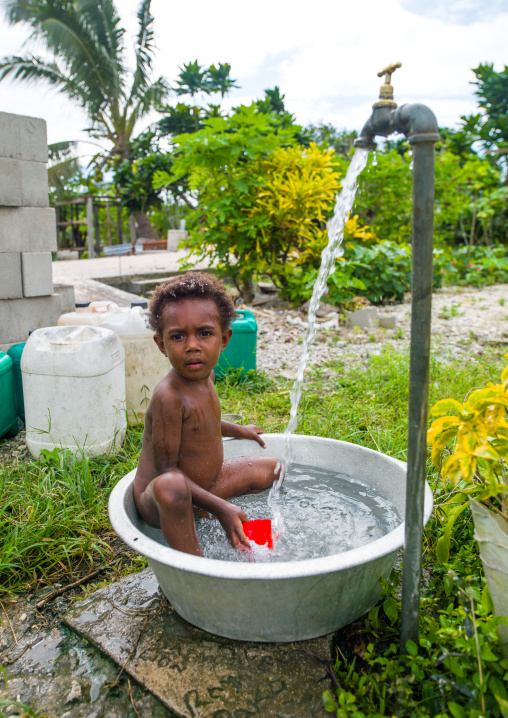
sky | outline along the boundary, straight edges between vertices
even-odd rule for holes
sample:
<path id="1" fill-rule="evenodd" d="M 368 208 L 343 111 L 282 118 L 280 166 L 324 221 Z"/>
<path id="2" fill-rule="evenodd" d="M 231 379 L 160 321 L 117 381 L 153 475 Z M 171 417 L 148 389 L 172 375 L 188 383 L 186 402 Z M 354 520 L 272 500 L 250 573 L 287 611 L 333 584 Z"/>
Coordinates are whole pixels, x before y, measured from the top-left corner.
<path id="1" fill-rule="evenodd" d="M 370 114 L 372 103 L 377 99 L 381 81 L 376 74 L 387 65 L 399 61 L 403 64 L 392 77 L 397 103 L 423 102 L 432 108 L 441 126 L 457 127 L 461 116 L 476 110 L 472 68 L 484 61 L 501 71 L 508 62 L 508 0 L 305 0 L 256 0 L 255 4 L 233 0 L 197 0 L 174 3 L 167 0 L 152 0 L 157 46 L 154 75 L 163 75 L 172 83 L 183 63 L 196 60 L 205 65 L 229 62 L 240 89 L 234 90 L 222 105 L 227 108 L 262 97 L 264 89 L 278 85 L 286 98 L 286 107 L 301 124 L 325 122 L 342 129 L 360 129 Z M 43 84 L 31 85 L 4 80 L 0 85 L 0 110 L 41 117 L 47 121 L 49 142 L 85 139 L 89 121 L 79 108 Z M 0 56 L 22 53 L 28 30 L 21 26 L 12 27 L 6 22 L 0 0 Z M 132 62 L 138 0 L 115 0 L 128 35 L 126 43 Z M 155 114 L 143 123 L 158 119 Z"/>

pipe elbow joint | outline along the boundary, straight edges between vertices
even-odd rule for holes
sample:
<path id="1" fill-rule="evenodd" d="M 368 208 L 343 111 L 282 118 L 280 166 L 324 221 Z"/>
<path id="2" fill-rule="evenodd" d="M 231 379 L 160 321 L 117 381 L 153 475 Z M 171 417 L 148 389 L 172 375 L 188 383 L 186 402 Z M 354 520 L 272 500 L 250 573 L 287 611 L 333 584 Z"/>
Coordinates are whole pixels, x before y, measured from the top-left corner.
<path id="1" fill-rule="evenodd" d="M 403 105 L 395 111 L 393 117 L 394 129 L 399 132 L 403 133 L 407 138 L 410 144 L 416 144 L 422 142 L 436 142 L 440 140 L 439 130 L 436 117 L 432 111 L 425 105 L 418 103 L 412 103 Z"/>

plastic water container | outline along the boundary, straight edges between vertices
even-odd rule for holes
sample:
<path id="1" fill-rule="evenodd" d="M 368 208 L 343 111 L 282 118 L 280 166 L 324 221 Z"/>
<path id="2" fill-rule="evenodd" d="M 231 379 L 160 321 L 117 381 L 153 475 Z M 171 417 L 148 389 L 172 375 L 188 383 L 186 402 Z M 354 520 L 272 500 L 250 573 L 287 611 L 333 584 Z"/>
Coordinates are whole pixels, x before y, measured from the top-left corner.
<path id="1" fill-rule="evenodd" d="M 9 348 L 7 353 L 13 361 L 13 375 L 15 398 L 16 412 L 21 421 L 25 422 L 25 416 L 21 368 L 21 356 L 26 343 L 22 342 L 14 345 Z"/>
<path id="2" fill-rule="evenodd" d="M 6 436 L 14 436 L 18 431 L 18 418 L 16 413 L 14 383 L 13 374 L 13 363 L 11 357 L 4 352 L 0 352 L 0 437 Z"/>
<path id="3" fill-rule="evenodd" d="M 42 449 L 66 448 L 78 455 L 97 456 L 121 447 L 124 438 L 126 426 L 125 403 L 125 358 L 122 343 L 114 332 L 100 327 L 82 326 L 58 326 L 35 330 L 30 336 L 21 357 L 21 366 L 25 407 L 26 443 L 33 457 L 38 458 Z"/>
<path id="4" fill-rule="evenodd" d="M 256 370 L 257 323 L 253 314 L 250 310 L 236 310 L 240 317 L 232 323 L 233 332 L 229 344 L 221 354 L 215 373 L 218 377 L 222 376 L 228 368 L 242 369 L 243 371 Z"/>
<path id="5" fill-rule="evenodd" d="M 78 325 L 97 326 L 101 326 L 108 321 L 114 316 L 128 313 L 129 308 L 120 308 L 115 302 L 101 301 L 95 301 L 89 303 L 77 304 L 74 312 L 62 314 L 57 321 L 57 326 L 74 326 Z"/>
<path id="6" fill-rule="evenodd" d="M 138 305 L 112 315 L 101 325 L 112 330 L 120 337 L 125 351 L 125 373 L 127 414 L 129 423 L 134 424 L 144 421 L 145 413 L 155 387 L 166 375 L 171 368 L 167 358 L 160 352 L 153 338 L 154 332 L 149 328 L 143 307 Z"/>

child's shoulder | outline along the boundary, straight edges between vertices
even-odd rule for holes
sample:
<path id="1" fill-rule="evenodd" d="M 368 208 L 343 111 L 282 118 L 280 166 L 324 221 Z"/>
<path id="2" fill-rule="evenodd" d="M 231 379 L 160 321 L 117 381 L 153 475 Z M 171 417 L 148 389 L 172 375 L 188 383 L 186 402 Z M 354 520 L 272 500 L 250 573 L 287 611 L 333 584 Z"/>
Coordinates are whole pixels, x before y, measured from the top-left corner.
<path id="1" fill-rule="evenodd" d="M 178 382 L 172 375 L 170 371 L 157 385 L 153 391 L 151 403 L 154 406 L 173 404 L 177 405 L 183 403 L 184 395 Z"/>

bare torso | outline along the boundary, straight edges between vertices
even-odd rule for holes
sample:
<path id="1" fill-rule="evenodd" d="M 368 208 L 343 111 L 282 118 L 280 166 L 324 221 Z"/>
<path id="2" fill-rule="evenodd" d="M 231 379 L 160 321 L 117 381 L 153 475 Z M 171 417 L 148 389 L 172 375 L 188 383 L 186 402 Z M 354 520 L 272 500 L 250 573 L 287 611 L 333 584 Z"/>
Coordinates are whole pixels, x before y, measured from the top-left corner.
<path id="1" fill-rule="evenodd" d="M 163 472 L 177 467 L 199 486 L 207 490 L 213 485 L 219 475 L 223 462 L 223 451 L 221 435 L 221 416 L 219 399 L 211 375 L 205 380 L 200 382 L 187 381 L 173 370 L 158 384 L 146 413 L 141 452 L 134 487 L 135 496 L 139 496 L 151 481 Z"/>

